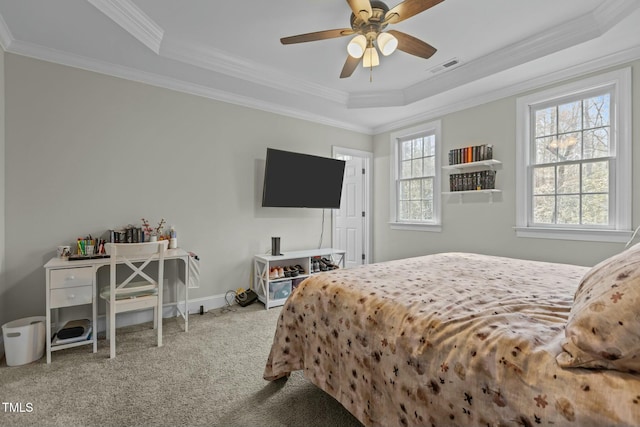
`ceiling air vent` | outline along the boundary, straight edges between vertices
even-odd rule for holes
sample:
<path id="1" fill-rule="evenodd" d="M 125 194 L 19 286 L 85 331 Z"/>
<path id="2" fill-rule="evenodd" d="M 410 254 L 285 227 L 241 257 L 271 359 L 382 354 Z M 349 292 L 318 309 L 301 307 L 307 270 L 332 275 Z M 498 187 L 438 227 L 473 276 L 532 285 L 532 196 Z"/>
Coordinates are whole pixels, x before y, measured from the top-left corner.
<path id="1" fill-rule="evenodd" d="M 461 60 L 460 62 L 457 58 L 453 58 L 441 64 L 432 68 L 428 71 L 432 74 L 436 74 L 442 72 L 442 71 L 455 68 L 461 64 Z"/>

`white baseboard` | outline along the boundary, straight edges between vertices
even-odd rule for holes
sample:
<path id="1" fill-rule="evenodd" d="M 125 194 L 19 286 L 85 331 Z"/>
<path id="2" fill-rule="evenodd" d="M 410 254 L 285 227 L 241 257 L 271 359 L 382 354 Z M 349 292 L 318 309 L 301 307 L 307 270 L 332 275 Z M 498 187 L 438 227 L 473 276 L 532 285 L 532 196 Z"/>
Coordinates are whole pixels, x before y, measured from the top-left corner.
<path id="1" fill-rule="evenodd" d="M 202 306 L 204 312 L 213 309 L 222 308 L 227 304 L 225 300 L 225 294 L 220 295 L 216 295 L 189 300 L 188 307 L 189 315 L 198 315 L 200 312 L 200 306 Z M 120 313 L 116 317 L 116 327 L 130 326 L 153 321 L 153 309 L 148 310 Z M 173 303 L 165 304 L 163 310 L 163 318 L 169 318 L 178 316 L 177 303 Z M 102 332 L 106 331 L 106 315 L 100 315 L 97 320 L 98 324 L 97 332 Z M 236 305 L 235 300 L 232 304 Z"/>

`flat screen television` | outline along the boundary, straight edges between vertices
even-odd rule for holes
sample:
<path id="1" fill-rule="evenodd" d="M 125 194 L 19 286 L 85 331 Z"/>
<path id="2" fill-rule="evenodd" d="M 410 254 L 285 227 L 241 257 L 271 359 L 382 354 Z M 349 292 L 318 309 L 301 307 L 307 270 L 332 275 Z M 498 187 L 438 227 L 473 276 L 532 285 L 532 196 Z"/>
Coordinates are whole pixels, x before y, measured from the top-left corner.
<path id="1" fill-rule="evenodd" d="M 268 148 L 266 158 L 262 204 L 263 207 L 293 207 L 316 208 L 338 209 L 340 204 L 345 165 L 344 161 L 335 159 Z"/>

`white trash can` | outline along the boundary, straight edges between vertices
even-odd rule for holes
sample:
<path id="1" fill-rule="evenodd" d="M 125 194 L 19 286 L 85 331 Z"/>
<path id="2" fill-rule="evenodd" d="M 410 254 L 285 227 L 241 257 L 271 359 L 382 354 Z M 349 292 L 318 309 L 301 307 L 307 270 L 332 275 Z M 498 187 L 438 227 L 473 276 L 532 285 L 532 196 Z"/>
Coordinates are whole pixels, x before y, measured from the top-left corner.
<path id="1" fill-rule="evenodd" d="M 7 366 L 17 366 L 27 364 L 37 360 L 43 357 L 45 349 L 45 340 L 46 316 L 33 316 L 6 323 L 2 327 L 6 359 Z"/>

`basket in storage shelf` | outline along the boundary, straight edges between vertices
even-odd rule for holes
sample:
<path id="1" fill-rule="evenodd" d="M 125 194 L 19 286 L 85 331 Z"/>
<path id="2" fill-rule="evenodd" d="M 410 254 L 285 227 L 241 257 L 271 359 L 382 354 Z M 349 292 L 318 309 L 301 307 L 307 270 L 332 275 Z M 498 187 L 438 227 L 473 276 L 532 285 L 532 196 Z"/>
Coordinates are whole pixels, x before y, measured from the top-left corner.
<path id="1" fill-rule="evenodd" d="M 283 280 L 285 281 L 269 282 L 269 300 L 286 299 L 291 294 L 292 288 L 292 280 Z"/>
<path id="2" fill-rule="evenodd" d="M 6 362 L 8 366 L 17 366 L 27 364 L 37 360 L 44 356 L 45 342 L 46 316 L 33 316 L 6 323 L 2 327 L 3 336 L 5 348 Z"/>

